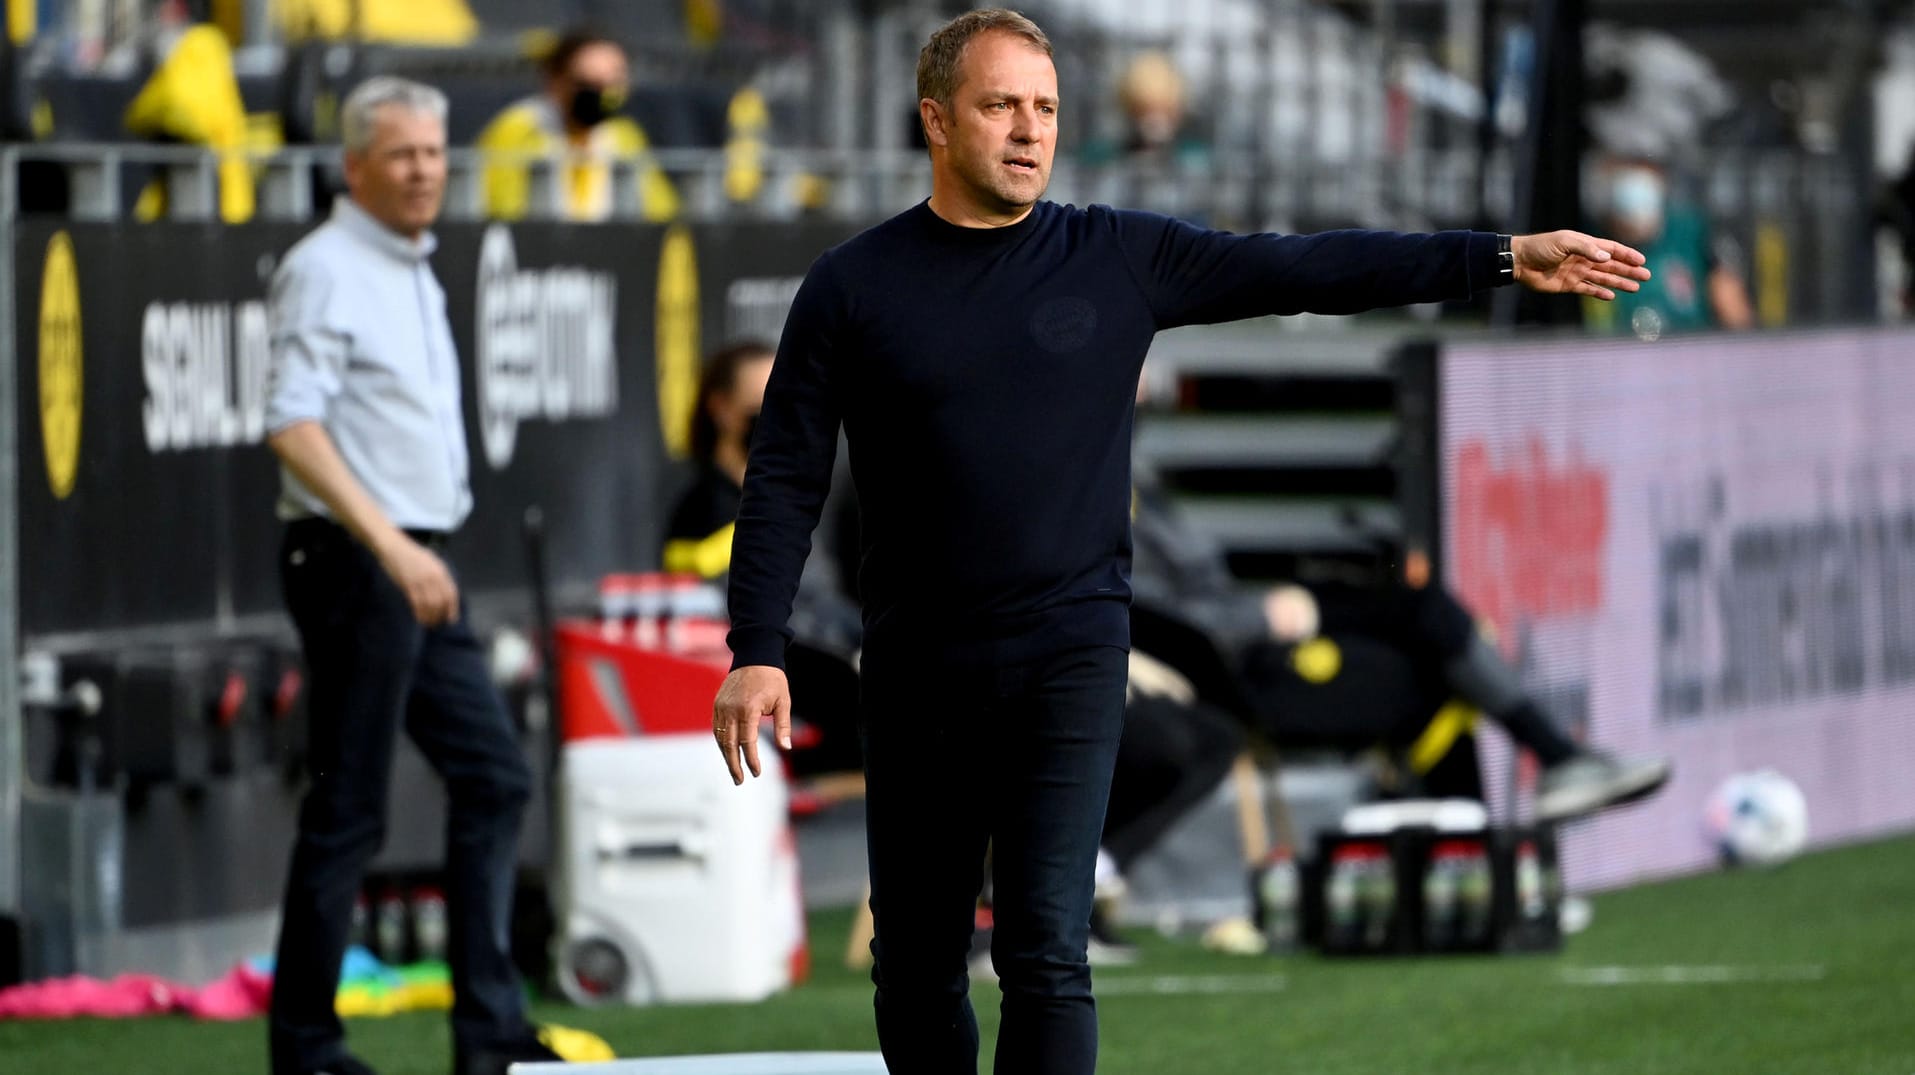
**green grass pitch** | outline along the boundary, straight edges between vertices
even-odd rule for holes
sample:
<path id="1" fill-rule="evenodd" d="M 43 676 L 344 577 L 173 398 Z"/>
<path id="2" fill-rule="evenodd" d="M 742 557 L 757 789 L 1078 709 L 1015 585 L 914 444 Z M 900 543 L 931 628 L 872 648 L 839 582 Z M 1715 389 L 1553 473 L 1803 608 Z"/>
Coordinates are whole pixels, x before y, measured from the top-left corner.
<path id="1" fill-rule="evenodd" d="M 1598 896 L 1595 923 L 1560 955 L 1334 962 L 1306 956 L 1241 958 L 1209 954 L 1192 943 L 1141 937 L 1144 957 L 1135 967 L 1099 971 L 1102 1050 L 1099 1070 L 1107 1075 L 1536 1073 L 1540 1075 L 1719 1075 L 1912 1075 L 1915 1071 L 1915 836 L 1813 854 L 1775 872 L 1716 874 Z M 875 1048 L 867 983 L 839 965 L 849 917 L 838 912 L 813 919 L 814 980 L 789 994 L 755 1006 L 586 1011 L 543 1002 L 536 1018 L 594 1030 L 626 1056 L 733 1051 Z M 206 1024 L 163 1018 L 128 1022 L 0 1023 L 0 1070 L 37 1075 L 207 1075 L 264 1070 L 262 1023 Z M 387 1075 L 437 1075 L 450 1067 L 444 1017 L 422 1014 L 349 1023 L 354 1049 Z M 987 1064 L 996 1024 L 996 986 L 975 986 Z"/>

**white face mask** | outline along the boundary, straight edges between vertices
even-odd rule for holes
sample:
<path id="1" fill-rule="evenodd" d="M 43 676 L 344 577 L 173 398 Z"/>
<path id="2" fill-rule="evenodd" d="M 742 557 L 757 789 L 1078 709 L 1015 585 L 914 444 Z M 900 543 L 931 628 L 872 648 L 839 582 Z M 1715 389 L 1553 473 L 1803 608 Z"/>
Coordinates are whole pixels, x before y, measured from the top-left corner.
<path id="1" fill-rule="evenodd" d="M 1610 199 L 1611 209 L 1618 221 L 1642 231 L 1660 230 L 1666 197 L 1666 186 L 1661 176 L 1649 169 L 1633 168 L 1617 172 L 1610 180 Z"/>

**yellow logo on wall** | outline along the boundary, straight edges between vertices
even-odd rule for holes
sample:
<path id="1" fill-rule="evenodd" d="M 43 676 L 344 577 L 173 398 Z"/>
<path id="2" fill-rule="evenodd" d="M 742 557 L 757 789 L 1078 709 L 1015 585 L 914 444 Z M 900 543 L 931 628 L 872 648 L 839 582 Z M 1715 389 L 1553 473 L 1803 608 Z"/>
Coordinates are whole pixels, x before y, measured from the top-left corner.
<path id="1" fill-rule="evenodd" d="M 82 411 L 82 338 L 77 275 L 71 239 L 64 230 L 55 234 L 49 244 L 43 274 L 38 369 L 41 428 L 49 482 L 55 498 L 63 499 L 71 493 L 77 473 Z"/>
<path id="2" fill-rule="evenodd" d="M 690 230 L 680 224 L 667 230 L 660 258 L 655 323 L 656 377 L 662 437 L 669 454 L 682 459 L 689 453 L 690 428 L 700 370 L 700 317 L 697 268 Z"/>

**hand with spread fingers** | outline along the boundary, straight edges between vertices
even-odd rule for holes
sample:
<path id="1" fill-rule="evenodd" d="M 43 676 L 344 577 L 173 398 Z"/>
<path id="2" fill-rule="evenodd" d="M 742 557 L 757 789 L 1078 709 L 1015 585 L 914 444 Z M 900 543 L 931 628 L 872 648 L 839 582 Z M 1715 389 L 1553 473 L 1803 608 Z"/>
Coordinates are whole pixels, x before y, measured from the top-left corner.
<path id="1" fill-rule="evenodd" d="M 746 768 L 754 778 L 762 773 L 758 750 L 760 722 L 767 717 L 773 718 L 776 741 L 783 749 L 790 750 L 791 708 L 788 681 L 783 669 L 755 664 L 734 669 L 723 682 L 714 702 L 713 733 L 735 785 L 742 785 Z"/>
<path id="2" fill-rule="evenodd" d="M 1643 253 L 1620 243 L 1570 230 L 1512 237 L 1510 245 L 1516 282 L 1538 292 L 1590 296 L 1606 301 L 1615 299 L 1615 291 L 1635 292 L 1651 276 Z"/>

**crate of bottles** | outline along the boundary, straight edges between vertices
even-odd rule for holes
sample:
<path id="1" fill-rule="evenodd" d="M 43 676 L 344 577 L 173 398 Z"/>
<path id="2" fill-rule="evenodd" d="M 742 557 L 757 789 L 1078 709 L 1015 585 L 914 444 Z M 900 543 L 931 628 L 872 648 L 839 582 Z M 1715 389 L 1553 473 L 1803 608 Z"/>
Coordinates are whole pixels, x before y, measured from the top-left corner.
<path id="1" fill-rule="evenodd" d="M 1554 832 L 1547 827 L 1520 826 L 1448 831 L 1425 827 L 1405 827 L 1382 833 L 1351 834 L 1331 831 L 1320 835 L 1315 856 L 1298 864 L 1300 896 L 1297 934 L 1304 943 L 1329 955 L 1555 951 L 1561 948 L 1559 921 L 1562 892 Z"/>

